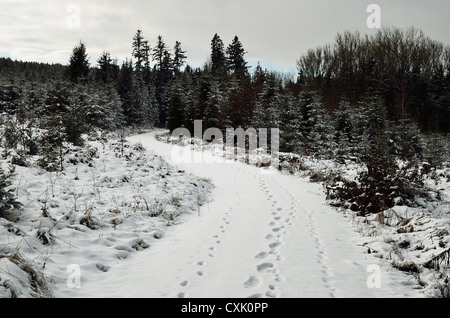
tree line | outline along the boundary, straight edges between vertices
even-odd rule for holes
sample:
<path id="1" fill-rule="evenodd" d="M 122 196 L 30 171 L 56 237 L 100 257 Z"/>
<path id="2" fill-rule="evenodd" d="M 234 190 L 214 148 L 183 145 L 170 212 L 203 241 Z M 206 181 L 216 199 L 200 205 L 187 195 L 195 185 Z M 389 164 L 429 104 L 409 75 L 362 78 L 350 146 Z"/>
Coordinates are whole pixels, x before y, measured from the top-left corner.
<path id="1" fill-rule="evenodd" d="M 130 57 L 120 63 L 105 50 L 92 66 L 83 41 L 74 47 L 67 65 L 14 61 L 8 58 L 0 58 L 0 110 L 3 127 L 1 138 L 2 158 L 16 164 L 26 165 L 28 156 L 39 155 L 38 164 L 49 171 L 62 170 L 67 143 L 79 146 L 83 143 L 82 135 L 94 129 L 117 130 L 126 127 L 164 127 L 172 131 L 183 126 L 193 132 L 194 120 L 203 120 L 203 128 L 275 128 L 280 128 L 280 151 L 340 160 L 360 160 L 367 166 L 367 172 L 359 176 L 359 184 L 339 182 L 330 195 L 345 200 L 359 197 L 358 209 L 379 210 L 372 204 L 383 194 L 382 206 L 390 206 L 401 196 L 406 202 L 420 183 L 419 173 L 405 172 L 404 167 L 414 167 L 414 171 L 427 171 L 428 167 L 439 167 L 449 159 L 450 107 L 450 48 L 427 37 L 421 30 L 390 28 L 380 30 L 373 36 L 347 32 L 337 34 L 334 42 L 308 51 L 297 59 L 298 75 L 295 79 L 279 72 L 263 69 L 259 64 L 251 70 L 245 57 L 247 53 L 237 35 L 227 46 L 217 33 L 210 42 L 210 58 L 200 67 L 193 68 L 187 62 L 187 54 L 178 40 L 170 48 L 159 35 L 153 45 L 146 39 L 142 30 L 137 30 L 130 42 Z M 401 170 L 397 164 L 398 159 L 405 163 Z"/>
<path id="2" fill-rule="evenodd" d="M 289 78 L 278 72 L 265 70 L 259 64 L 251 71 L 245 58 L 246 50 L 236 35 L 227 47 L 217 33 L 212 37 L 210 59 L 201 67 L 193 68 L 187 64 L 187 55 L 178 40 L 171 49 L 159 35 L 153 45 L 145 38 L 142 30 L 137 30 L 131 41 L 130 57 L 120 64 L 105 50 L 94 65 L 90 65 L 86 46 L 81 42 L 74 48 L 67 66 L 15 61 L 0 58 L 0 112 L 14 114 L 21 120 L 40 119 L 41 124 L 52 116 L 57 116 L 69 141 L 76 143 L 81 135 L 91 127 L 114 129 L 126 126 L 164 127 L 172 130 L 183 127 L 193 130 L 193 120 L 203 120 L 203 129 L 214 127 L 222 129 L 229 127 L 281 128 L 281 151 L 313 154 L 330 157 L 343 156 L 365 157 L 378 134 L 386 136 L 387 150 L 394 155 L 424 157 L 427 153 L 428 140 L 438 140 L 440 145 L 450 131 L 450 48 L 427 37 L 420 29 L 382 29 L 373 36 L 363 36 L 357 32 L 337 33 L 334 43 L 311 49 L 297 60 L 298 78 Z"/>

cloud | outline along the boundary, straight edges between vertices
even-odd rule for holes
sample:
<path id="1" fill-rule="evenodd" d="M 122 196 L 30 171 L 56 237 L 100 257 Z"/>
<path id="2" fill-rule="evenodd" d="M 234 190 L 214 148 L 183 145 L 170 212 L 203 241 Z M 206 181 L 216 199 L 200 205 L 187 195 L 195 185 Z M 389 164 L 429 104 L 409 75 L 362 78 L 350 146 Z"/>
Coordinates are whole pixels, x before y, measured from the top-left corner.
<path id="1" fill-rule="evenodd" d="M 331 0 L 306 1 L 302 0 L 281 0 L 277 1 L 259 0 L 130 0 L 126 1 L 110 0 L 39 0 L 16 0 L 12 1 L 0 0 L 0 29 L 2 33 L 0 40 L 0 51 L 14 58 L 67 64 L 72 48 L 81 41 L 85 43 L 89 54 L 94 61 L 103 50 L 109 51 L 112 56 L 122 60 L 131 56 L 131 41 L 137 29 L 142 29 L 145 37 L 153 46 L 159 34 L 171 49 L 177 40 L 187 52 L 189 63 L 200 64 L 206 61 L 210 52 L 210 41 L 217 32 L 227 46 L 237 34 L 247 51 L 246 58 L 250 61 L 262 61 L 277 68 L 294 69 L 298 57 L 308 49 L 331 42 L 338 32 L 358 30 L 362 33 L 371 32 L 366 25 L 367 14 L 366 9 L 372 1 L 350 0 L 335 1 Z M 382 24 L 405 26 L 416 26 L 424 30 L 431 37 L 450 44 L 450 23 L 446 15 L 450 10 L 450 6 L 446 0 L 424 1 L 414 0 L 402 1 L 378 0 L 374 1 L 382 7 Z"/>

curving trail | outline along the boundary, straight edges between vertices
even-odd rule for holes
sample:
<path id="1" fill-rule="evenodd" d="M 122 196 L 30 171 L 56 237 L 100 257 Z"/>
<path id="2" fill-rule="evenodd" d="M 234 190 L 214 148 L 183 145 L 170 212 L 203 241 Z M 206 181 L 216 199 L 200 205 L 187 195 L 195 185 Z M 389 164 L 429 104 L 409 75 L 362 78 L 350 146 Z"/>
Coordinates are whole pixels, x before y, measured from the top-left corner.
<path id="1" fill-rule="evenodd" d="M 137 256 L 113 267 L 100 283 L 103 287 L 98 297 L 170 297 L 211 298 L 281 297 L 286 298 L 311 297 L 399 297 L 411 296 L 413 292 L 400 283 L 407 278 L 402 274 L 391 270 L 378 259 L 368 254 L 366 249 L 357 245 L 362 243 L 360 236 L 352 227 L 351 221 L 327 205 L 319 185 L 309 183 L 303 179 L 274 172 L 269 174 L 258 168 L 238 163 L 175 164 L 188 172 L 211 179 L 216 186 L 212 201 L 201 208 L 199 216 L 192 216 L 182 224 L 171 228 L 162 240 Z M 155 141 L 154 132 L 129 138 L 133 142 L 141 142 L 148 150 L 164 157 L 170 164 L 172 146 Z M 366 282 L 370 274 L 366 270 L 371 263 L 381 265 L 381 289 L 368 288 Z M 86 283 L 83 289 L 89 292 L 90 284 Z"/>

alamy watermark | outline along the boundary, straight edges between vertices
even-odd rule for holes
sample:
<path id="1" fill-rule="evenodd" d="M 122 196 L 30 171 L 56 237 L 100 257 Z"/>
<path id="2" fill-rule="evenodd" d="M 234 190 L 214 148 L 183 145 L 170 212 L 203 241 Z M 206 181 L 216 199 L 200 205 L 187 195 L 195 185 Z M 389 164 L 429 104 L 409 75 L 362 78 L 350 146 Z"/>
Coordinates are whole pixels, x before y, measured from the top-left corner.
<path id="1" fill-rule="evenodd" d="M 367 13 L 371 13 L 367 19 L 366 24 L 368 28 L 372 29 L 377 28 L 377 29 L 381 28 L 381 9 L 379 5 L 375 4 L 370 4 L 367 8 Z"/>
<path id="2" fill-rule="evenodd" d="M 66 273 L 69 274 L 67 279 L 66 282 L 66 286 L 71 289 L 80 289 L 81 287 L 81 270 L 79 265 L 75 264 L 70 264 L 72 265 L 68 265 L 66 269 Z"/>
<path id="3" fill-rule="evenodd" d="M 194 134 L 193 138 L 194 150 L 189 147 L 176 145 L 173 149 L 171 155 L 172 160 L 176 163 L 228 163 L 243 160 L 250 164 L 265 166 L 270 166 L 274 168 L 278 168 L 279 161 L 280 131 L 278 128 L 261 128 L 257 129 L 253 128 L 249 128 L 245 130 L 242 128 L 226 128 L 224 137 L 222 130 L 218 128 L 209 128 L 203 131 L 203 122 L 197 119 L 194 123 Z M 185 128 L 177 128 L 172 133 L 172 139 L 192 138 L 191 132 Z M 219 148 L 222 155 L 214 155 L 214 151 Z M 211 147 L 207 148 L 202 146 L 206 141 Z M 270 130 L 270 142 L 268 138 Z"/>
<path id="4" fill-rule="evenodd" d="M 370 289 L 380 289 L 381 287 L 381 269 L 379 265 L 372 264 L 367 267 L 367 273 L 370 273 L 366 281 L 367 287 Z"/>
<path id="5" fill-rule="evenodd" d="M 80 29 L 81 27 L 81 8 L 79 5 L 75 4 L 71 4 L 67 6 L 67 11 L 68 15 L 66 21 L 67 27 L 70 29 Z"/>

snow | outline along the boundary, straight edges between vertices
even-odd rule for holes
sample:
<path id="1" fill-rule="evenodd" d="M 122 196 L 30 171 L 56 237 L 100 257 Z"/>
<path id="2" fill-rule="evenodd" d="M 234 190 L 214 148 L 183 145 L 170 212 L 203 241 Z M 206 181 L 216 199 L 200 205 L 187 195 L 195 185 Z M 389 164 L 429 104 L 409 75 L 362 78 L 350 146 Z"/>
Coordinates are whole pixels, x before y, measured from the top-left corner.
<path id="1" fill-rule="evenodd" d="M 194 217 L 165 235 L 165 240 L 158 241 L 158 246 L 145 252 L 138 262 L 123 264 L 112 271 L 116 272 L 103 281 L 110 286 L 107 296 L 114 296 L 113 286 L 121 286 L 120 295 L 135 297 L 342 297 L 387 297 L 421 296 L 418 292 L 405 285 L 409 278 L 403 273 L 390 270 L 380 259 L 368 254 L 367 249 L 361 246 L 363 239 L 353 228 L 350 220 L 326 204 L 321 187 L 300 178 L 279 173 L 262 173 L 262 169 L 236 162 L 178 163 L 177 167 L 196 175 L 212 180 L 215 187 L 212 196 L 214 200 L 202 208 L 200 217 Z M 162 156 L 170 163 L 173 146 L 155 141 L 154 133 L 128 138 L 134 142 L 140 142 L 149 150 Z M 366 271 L 373 264 L 381 266 L 381 288 L 368 288 L 367 281 L 371 275 Z M 127 272 L 143 272 L 142 276 L 130 278 Z"/>
<path id="2" fill-rule="evenodd" d="M 212 187 L 210 183 L 171 167 L 160 157 L 146 151 L 139 145 L 124 143 L 116 142 L 112 136 L 107 137 L 112 140 L 97 139 L 88 142 L 85 148 L 72 148 L 65 160 L 65 170 L 61 173 L 54 172 L 50 173 L 35 167 L 17 167 L 15 181 L 18 197 L 24 207 L 17 220 L 12 222 L 0 218 L 0 285 L 4 290 L 1 296 L 11 297 L 11 289 L 19 297 L 30 297 L 32 285 L 27 275 L 18 276 L 9 264 L 16 254 L 27 260 L 28 267 L 47 276 L 55 297 L 71 297 L 78 296 L 95 297 L 95 294 L 84 294 L 85 288 L 67 288 L 79 280 L 82 285 L 97 281 L 102 274 L 106 274 L 116 265 L 152 247 L 154 243 L 163 237 L 166 230 L 184 221 L 185 216 L 198 213 L 198 208 L 208 197 Z M 5 288 L 12 285 L 16 288 Z"/>
<path id="3" fill-rule="evenodd" d="M 251 298 L 268 297 L 297 298 L 360 297 L 369 298 L 392 297 L 429 297 L 410 274 L 394 268 L 385 255 L 392 253 L 391 243 L 400 235 L 385 227 L 373 225 L 373 220 L 356 219 L 353 214 L 337 210 L 326 203 L 322 186 L 303 177 L 233 161 L 213 160 L 207 155 L 201 163 L 184 163 L 173 157 L 174 145 L 156 141 L 157 131 L 129 137 L 122 158 L 119 142 L 94 141 L 88 144 L 98 149 L 98 156 L 84 164 L 68 165 L 65 174 L 56 175 L 29 168 L 17 169 L 18 196 L 26 206 L 17 226 L 0 218 L 1 251 L 11 253 L 18 250 L 46 275 L 51 283 L 54 297 L 126 297 Z M 27 279 L 20 276 L 8 258 L 0 258 L 0 296 L 8 295 L 5 281 L 21 284 Z M 422 242 L 428 246 L 426 232 L 420 233 L 406 233 L 412 246 Z M 449 228 L 448 219 L 430 219 L 424 226 Z M 33 296 L 24 288 L 16 288 L 23 298 Z M 402 216 L 412 212 L 399 207 L 396 211 Z M 368 231 L 379 232 L 380 236 L 362 235 Z M 414 226 L 425 220 L 416 214 Z M 449 212 L 442 207 L 435 208 L 443 215 Z M 49 218 L 42 216 L 44 207 L 48 209 Z M 166 212 L 157 216 L 153 215 L 159 208 Z"/>

